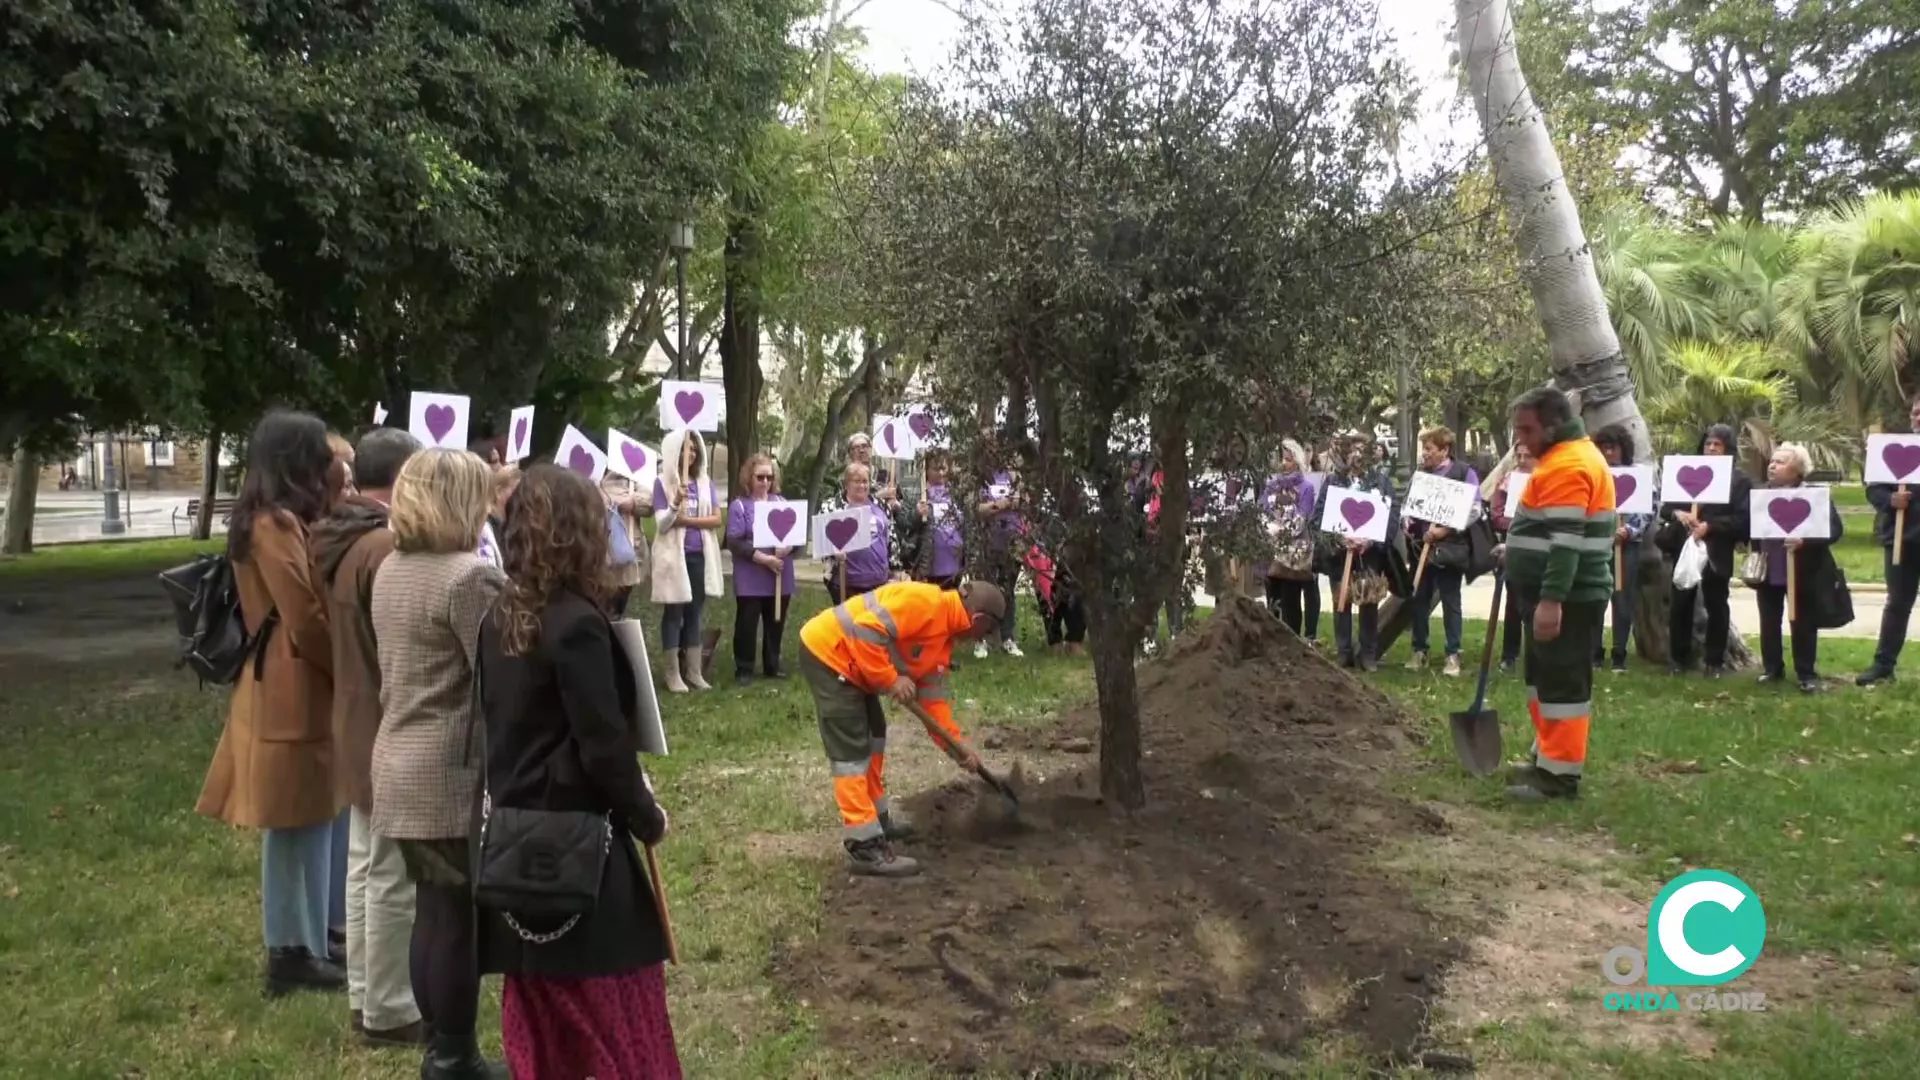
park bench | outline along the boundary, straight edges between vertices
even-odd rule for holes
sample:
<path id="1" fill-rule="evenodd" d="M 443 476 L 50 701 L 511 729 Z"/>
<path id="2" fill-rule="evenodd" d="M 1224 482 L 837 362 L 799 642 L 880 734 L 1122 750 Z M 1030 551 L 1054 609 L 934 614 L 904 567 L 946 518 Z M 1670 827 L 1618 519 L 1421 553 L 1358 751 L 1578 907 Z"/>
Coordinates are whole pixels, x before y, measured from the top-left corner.
<path id="1" fill-rule="evenodd" d="M 184 518 L 190 525 L 198 520 L 203 500 L 198 497 L 188 501 L 184 508 L 177 507 L 171 512 L 170 527 L 177 536 L 179 521 Z M 236 500 L 232 497 L 217 497 L 213 504 L 213 512 L 222 525 L 227 525 Z"/>

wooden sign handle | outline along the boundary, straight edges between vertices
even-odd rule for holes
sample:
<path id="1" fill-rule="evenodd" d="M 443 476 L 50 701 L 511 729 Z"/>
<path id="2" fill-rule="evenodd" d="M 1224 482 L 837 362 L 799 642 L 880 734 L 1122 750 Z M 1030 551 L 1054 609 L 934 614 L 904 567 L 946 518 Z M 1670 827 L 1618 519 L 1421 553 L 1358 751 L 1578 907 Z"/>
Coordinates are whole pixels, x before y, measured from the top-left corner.
<path id="1" fill-rule="evenodd" d="M 1895 526 L 1892 551 L 1892 561 L 1895 566 L 1903 565 L 1903 543 L 1905 527 L 1906 509 L 1897 509 L 1895 516 Z M 1906 483 L 1897 485 L 1897 493 L 1906 494 L 1908 490 Z"/>
<path id="2" fill-rule="evenodd" d="M 1788 621 L 1790 625 L 1798 621 L 1797 588 L 1797 557 L 1798 553 L 1792 550 L 1786 550 L 1787 570 L 1787 583 Z"/>
<path id="3" fill-rule="evenodd" d="M 1431 541 L 1423 541 L 1421 553 L 1416 569 L 1412 584 L 1412 588 L 1415 593 L 1419 590 L 1425 569 L 1428 564 L 1432 548 Z"/>
<path id="4" fill-rule="evenodd" d="M 678 967 L 680 959 L 663 878 L 655 847 L 647 844 L 645 850 L 649 874 L 652 882 L 655 905 L 667 946 L 669 962 Z"/>
<path id="5" fill-rule="evenodd" d="M 1348 605 L 1354 555 L 1354 551 L 1350 547 L 1346 555 L 1337 607 L 1340 612 L 1348 609 Z"/>
<path id="6" fill-rule="evenodd" d="M 780 623 L 782 618 L 782 610 L 784 575 L 785 563 L 781 559 L 781 568 L 774 573 L 775 579 L 773 589 L 773 620 L 776 625 Z"/>
<path id="7" fill-rule="evenodd" d="M 1616 538 L 1615 580 L 1615 593 L 1623 592 L 1625 588 L 1624 571 L 1624 552 L 1625 540 L 1621 538 Z"/>

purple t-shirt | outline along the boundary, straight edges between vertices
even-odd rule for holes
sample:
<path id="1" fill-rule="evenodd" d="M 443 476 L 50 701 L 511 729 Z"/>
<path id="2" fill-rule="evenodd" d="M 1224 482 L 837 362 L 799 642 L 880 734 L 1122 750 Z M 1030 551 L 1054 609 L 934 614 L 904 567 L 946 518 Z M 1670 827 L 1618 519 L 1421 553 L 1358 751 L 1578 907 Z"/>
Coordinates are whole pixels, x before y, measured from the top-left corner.
<path id="1" fill-rule="evenodd" d="M 844 556 L 847 585 L 850 595 L 869 591 L 887 583 L 892 573 L 889 545 L 889 531 L 886 514 L 879 506 L 870 503 L 863 506 L 867 511 L 867 526 L 873 542 L 866 548 L 850 551 Z M 847 509 L 855 508 L 850 504 Z"/>
<path id="2" fill-rule="evenodd" d="M 683 530 L 685 552 L 704 552 L 704 535 L 701 530 L 689 528 Z M 697 493 L 710 506 L 715 501 L 711 482 L 705 477 L 694 478 L 689 495 Z M 672 504 L 661 479 L 656 477 L 653 502 L 656 512 L 672 509 Z M 693 513 L 692 498 L 687 509 L 689 514 Z"/>
<path id="3" fill-rule="evenodd" d="M 994 514 L 989 520 L 990 533 L 996 547 L 1008 547 L 1014 537 L 1020 533 L 1024 523 L 1022 514 L 1015 509 Z M 1013 481 L 1010 473 L 1002 471 L 995 474 L 988 486 L 980 490 L 979 502 L 992 501 L 998 497 L 992 492 L 994 487 L 1005 488 L 1005 495 L 1013 494 Z"/>
<path id="4" fill-rule="evenodd" d="M 756 550 L 752 547 L 755 500 L 734 499 L 728 509 L 724 543 L 733 554 L 734 595 L 741 597 L 768 597 L 774 595 L 773 572 L 755 562 L 752 557 Z M 782 573 L 781 596 L 791 596 L 795 590 L 795 563 L 790 551 Z M 759 548 L 759 553 L 774 554 L 775 548 Z M 779 504 L 787 501 L 775 495 L 771 501 Z"/>
<path id="5" fill-rule="evenodd" d="M 953 505 L 950 488 L 946 485 L 928 485 L 924 498 L 936 515 L 942 515 L 930 526 L 933 551 L 929 572 L 934 578 L 947 578 L 959 574 L 962 564 L 964 543 L 958 517 L 961 510 Z"/>

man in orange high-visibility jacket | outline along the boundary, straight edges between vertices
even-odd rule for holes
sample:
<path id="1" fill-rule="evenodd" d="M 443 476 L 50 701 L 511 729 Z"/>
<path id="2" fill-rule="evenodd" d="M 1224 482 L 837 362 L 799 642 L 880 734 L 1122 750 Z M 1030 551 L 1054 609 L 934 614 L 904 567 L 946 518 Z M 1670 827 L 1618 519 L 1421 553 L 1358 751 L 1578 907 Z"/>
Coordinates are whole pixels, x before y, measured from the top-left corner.
<path id="1" fill-rule="evenodd" d="M 991 583 L 973 582 L 954 592 L 930 583 L 893 583 L 851 599 L 812 618 L 802 627 L 800 668 L 814 699 L 843 825 L 843 842 L 855 873 L 889 878 L 918 874 L 917 862 L 894 853 L 891 842 L 911 836 L 911 824 L 890 806 L 884 783 L 887 724 L 879 698 L 884 694 L 903 704 L 918 702 L 941 730 L 935 741 L 966 771 L 978 770 L 979 761 L 953 720 L 948 675 L 954 643 L 982 639 L 997 630 L 1006 612 L 1005 596 Z"/>

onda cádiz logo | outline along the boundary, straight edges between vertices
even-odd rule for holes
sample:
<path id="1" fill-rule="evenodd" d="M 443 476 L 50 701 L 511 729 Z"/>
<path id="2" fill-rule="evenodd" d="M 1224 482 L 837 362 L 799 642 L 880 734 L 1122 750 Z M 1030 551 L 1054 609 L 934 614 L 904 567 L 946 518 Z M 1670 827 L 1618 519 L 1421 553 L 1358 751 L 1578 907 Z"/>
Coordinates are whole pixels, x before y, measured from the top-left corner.
<path id="1" fill-rule="evenodd" d="M 1759 956 L 1767 933 L 1764 909 L 1756 893 L 1739 878 L 1718 870 L 1693 870 L 1670 881 L 1656 897 L 1649 912 L 1646 954 L 1625 945 L 1611 949 L 1603 959 L 1603 972 L 1616 988 L 1604 995 L 1603 1005 L 1610 1011 L 1766 1011 L 1765 993 L 1696 991 L 1682 995 L 1670 987 L 1719 987 L 1747 971 Z M 1646 990 L 1625 989 L 1640 983 L 1644 975 Z"/>

